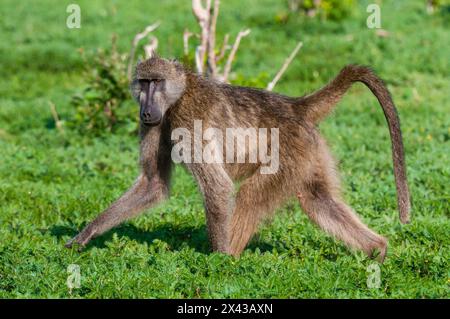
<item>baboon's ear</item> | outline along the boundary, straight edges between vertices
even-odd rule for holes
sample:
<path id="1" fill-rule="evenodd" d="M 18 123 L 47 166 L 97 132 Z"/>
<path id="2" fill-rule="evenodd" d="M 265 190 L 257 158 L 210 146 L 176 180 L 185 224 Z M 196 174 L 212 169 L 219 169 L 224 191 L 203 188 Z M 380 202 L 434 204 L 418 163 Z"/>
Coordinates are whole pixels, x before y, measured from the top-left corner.
<path id="1" fill-rule="evenodd" d="M 178 71 L 182 71 L 184 68 L 183 64 L 178 60 L 175 58 L 170 60 L 173 65 L 174 65 L 176 70 Z"/>
<path id="2" fill-rule="evenodd" d="M 136 76 L 138 72 L 137 71 L 139 67 L 139 65 L 143 62 L 141 58 L 139 57 L 138 56 L 137 61 L 132 73 L 132 79 L 136 79 Z"/>

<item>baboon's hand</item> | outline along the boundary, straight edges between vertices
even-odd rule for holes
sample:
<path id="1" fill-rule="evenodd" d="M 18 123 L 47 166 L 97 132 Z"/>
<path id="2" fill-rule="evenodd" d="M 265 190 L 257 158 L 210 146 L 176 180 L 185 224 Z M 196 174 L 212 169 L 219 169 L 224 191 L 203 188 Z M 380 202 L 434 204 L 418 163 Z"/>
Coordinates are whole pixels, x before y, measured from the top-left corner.
<path id="1" fill-rule="evenodd" d="M 383 243 L 383 245 L 382 246 L 378 248 L 373 250 L 372 253 L 370 257 L 375 260 L 381 264 L 383 264 L 387 253 L 387 243 Z"/>
<path id="2" fill-rule="evenodd" d="M 85 229 L 76 236 L 67 242 L 65 245 L 66 248 L 71 248 L 75 245 L 78 245 L 78 251 L 81 251 L 88 243 L 93 237 L 94 235 L 94 231 L 93 231 L 88 227 Z"/>

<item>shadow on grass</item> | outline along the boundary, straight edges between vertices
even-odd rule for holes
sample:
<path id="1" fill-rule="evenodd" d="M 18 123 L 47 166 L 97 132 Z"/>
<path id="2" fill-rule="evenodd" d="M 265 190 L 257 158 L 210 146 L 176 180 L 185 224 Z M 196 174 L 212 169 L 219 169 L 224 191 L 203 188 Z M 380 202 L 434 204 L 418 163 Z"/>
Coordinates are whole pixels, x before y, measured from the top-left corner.
<path id="1" fill-rule="evenodd" d="M 128 224 L 124 224 L 92 240 L 83 250 L 90 250 L 92 247 L 103 248 L 107 247 L 106 243 L 111 240 L 115 232 L 119 238 L 126 237 L 139 243 L 146 243 L 150 246 L 156 238 L 168 244 L 171 250 L 179 251 L 187 245 L 199 253 L 208 254 L 211 252 L 206 230 L 205 226 L 196 227 L 190 226 L 173 226 L 169 224 L 161 225 L 150 231 L 144 231 L 133 225 Z M 66 236 L 74 237 L 79 231 L 76 226 L 61 226 L 55 225 L 49 229 L 50 234 L 60 239 Z M 273 251 L 274 246 L 265 242 L 261 242 L 256 236 L 250 243 L 246 249 L 253 251 L 257 249 L 261 252 Z"/>

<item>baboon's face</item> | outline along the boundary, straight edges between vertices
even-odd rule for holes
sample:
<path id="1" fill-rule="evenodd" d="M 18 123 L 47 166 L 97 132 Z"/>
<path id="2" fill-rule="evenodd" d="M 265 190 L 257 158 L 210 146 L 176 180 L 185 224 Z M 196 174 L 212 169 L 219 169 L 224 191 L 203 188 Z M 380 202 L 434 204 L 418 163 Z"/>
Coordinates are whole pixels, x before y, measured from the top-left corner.
<path id="1" fill-rule="evenodd" d="M 132 91 L 133 95 L 140 105 L 140 120 L 146 125 L 158 125 L 162 120 L 166 111 L 182 96 L 185 88 L 185 75 L 183 69 L 176 62 L 170 61 L 156 57 L 141 62 L 137 65 L 135 78 L 132 84 Z"/>

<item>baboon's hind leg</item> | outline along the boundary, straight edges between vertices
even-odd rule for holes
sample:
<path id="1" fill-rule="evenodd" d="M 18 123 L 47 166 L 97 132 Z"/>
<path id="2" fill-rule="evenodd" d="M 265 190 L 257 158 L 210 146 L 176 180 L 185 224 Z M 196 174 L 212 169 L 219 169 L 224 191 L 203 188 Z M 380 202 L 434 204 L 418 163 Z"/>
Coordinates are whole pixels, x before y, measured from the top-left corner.
<path id="1" fill-rule="evenodd" d="M 387 240 L 370 229 L 365 225 L 345 202 L 340 198 L 337 178 L 334 174 L 334 169 L 332 166 L 332 159 L 330 158 L 320 164 L 319 160 L 315 172 L 309 180 L 304 182 L 297 195 L 302 208 L 309 218 L 324 230 L 345 243 L 352 248 L 361 249 L 371 257 L 377 257 L 373 255 L 378 248 L 380 254 L 378 257 L 379 261 L 383 262 L 387 249 Z M 323 155 L 328 155 L 327 151 Z"/>
<path id="2" fill-rule="evenodd" d="M 285 197 L 283 185 L 287 182 L 280 173 L 273 175 L 262 175 L 258 172 L 243 182 L 236 196 L 235 207 L 231 220 L 230 230 L 231 238 L 230 245 L 231 255 L 238 256 L 242 252 L 256 231 L 261 221 L 282 202 Z"/>
<path id="3" fill-rule="evenodd" d="M 387 248 L 387 240 L 383 237 L 370 230 L 366 225 L 362 223 L 359 219 L 345 203 L 337 199 L 331 197 L 326 194 L 322 194 L 318 196 L 310 194 L 299 193 L 298 197 L 302 208 L 312 221 L 313 221 L 330 234 L 346 243 L 350 247 L 363 250 L 368 255 L 372 257 L 376 249 L 379 249 L 380 253 L 378 257 L 381 262 L 384 260 Z"/>

